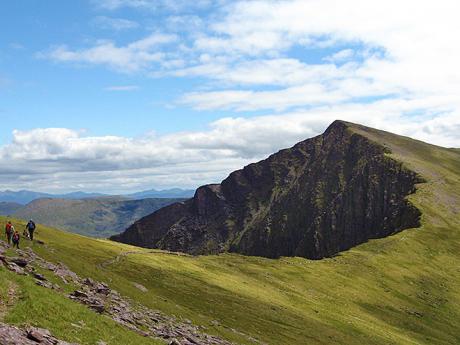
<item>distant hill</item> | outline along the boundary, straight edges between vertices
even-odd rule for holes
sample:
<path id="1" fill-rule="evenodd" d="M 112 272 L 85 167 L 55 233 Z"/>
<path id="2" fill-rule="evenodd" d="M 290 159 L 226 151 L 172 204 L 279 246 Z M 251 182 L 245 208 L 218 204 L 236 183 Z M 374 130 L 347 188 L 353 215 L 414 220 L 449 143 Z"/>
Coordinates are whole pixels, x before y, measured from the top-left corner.
<path id="1" fill-rule="evenodd" d="M 74 200 L 78 199 L 99 198 L 104 197 L 124 199 L 131 199 L 136 200 L 150 198 L 189 198 L 193 196 L 195 190 L 186 190 L 178 188 L 172 188 L 174 189 L 160 190 L 155 190 L 155 189 L 124 195 L 112 195 L 100 193 L 91 193 L 78 191 L 64 194 L 54 194 L 30 191 L 29 190 L 13 191 L 10 190 L 0 191 L 0 202 L 4 202 L 15 203 L 25 205 L 36 199 L 52 198 L 55 199 L 69 199 Z"/>
<path id="2" fill-rule="evenodd" d="M 315 259 L 329 257 L 374 238 L 382 238 L 405 229 L 420 226 L 420 211 L 407 200 L 408 196 L 416 191 L 416 184 L 424 181 L 418 174 L 396 160 L 388 158 L 389 147 L 370 139 L 369 132 L 381 135 L 387 133 L 342 121 L 335 121 L 323 134 L 301 142 L 291 148 L 282 150 L 259 162 L 251 164 L 230 174 L 221 184 L 206 185 L 199 188 L 192 199 L 163 208 L 137 222 L 120 235 L 114 236 L 113 240 L 139 246 L 198 254 L 210 254 L 228 251 L 242 254 L 275 258 L 282 256 L 299 256 Z M 387 134 L 394 142 L 402 137 Z M 410 143 L 419 143 L 413 139 Z"/>
<path id="3" fill-rule="evenodd" d="M 14 216 L 25 220 L 32 219 L 36 222 L 84 235 L 95 237 L 108 237 L 121 231 L 137 220 L 163 207 L 183 199 L 171 199 L 163 198 L 159 199 L 125 200 L 119 198 L 107 197 L 98 198 L 80 199 L 76 200 L 68 199 L 44 198 L 35 200 L 23 207 L 18 209 L 14 212 Z"/>
<path id="4" fill-rule="evenodd" d="M 100 197 L 105 195 L 100 193 L 95 193 L 75 192 L 64 194 L 53 194 L 38 192 L 31 191 L 27 190 L 15 191 L 5 190 L 7 191 L 0 191 L 0 202 L 7 202 L 16 203 L 24 205 L 34 200 L 44 198 L 50 198 L 73 199 L 78 199 Z"/>
<path id="5" fill-rule="evenodd" d="M 153 198 L 188 198 L 193 197 L 195 190 L 187 190 L 176 188 L 172 189 L 162 190 L 156 190 L 154 189 L 126 195 L 124 195 L 128 198 L 136 199 Z"/>
<path id="6" fill-rule="evenodd" d="M 18 211 L 19 210 L 25 206 L 22 205 L 17 203 L 11 202 L 0 202 L 0 215 L 6 216 L 11 215 Z"/>

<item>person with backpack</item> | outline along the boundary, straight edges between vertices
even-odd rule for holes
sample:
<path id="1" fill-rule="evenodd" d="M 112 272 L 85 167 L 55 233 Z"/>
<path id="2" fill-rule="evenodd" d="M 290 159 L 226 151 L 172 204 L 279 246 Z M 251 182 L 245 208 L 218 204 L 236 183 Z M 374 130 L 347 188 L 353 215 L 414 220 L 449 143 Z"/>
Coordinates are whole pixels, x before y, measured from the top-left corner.
<path id="1" fill-rule="evenodd" d="M 30 240 L 33 240 L 34 230 L 35 232 L 36 226 L 32 219 L 27 223 L 26 228 L 27 232 L 28 230 L 28 236 Z"/>
<path id="2" fill-rule="evenodd" d="M 6 224 L 5 228 L 5 232 L 7 240 L 7 242 L 10 246 L 13 233 L 12 229 L 12 225 L 11 221 L 8 221 Z"/>
<path id="3" fill-rule="evenodd" d="M 16 247 L 19 249 L 20 235 L 18 231 L 14 229 L 14 226 L 12 226 L 13 233 L 12 238 L 13 248 Z"/>

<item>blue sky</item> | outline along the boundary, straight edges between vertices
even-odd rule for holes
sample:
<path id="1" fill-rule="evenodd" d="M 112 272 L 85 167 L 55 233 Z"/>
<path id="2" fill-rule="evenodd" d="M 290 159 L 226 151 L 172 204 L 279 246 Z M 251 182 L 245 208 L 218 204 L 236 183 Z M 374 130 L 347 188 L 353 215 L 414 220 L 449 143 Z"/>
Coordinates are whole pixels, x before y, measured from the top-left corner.
<path id="1" fill-rule="evenodd" d="M 16 0 L 0 2 L 0 165 L 0 189 L 30 189 L 60 192 L 79 190 L 110 192 L 128 192 L 147 188 L 192 187 L 222 179 L 231 171 L 280 149 L 319 133 L 336 117 L 392 131 L 444 146 L 460 146 L 459 51 L 455 43 L 460 32 L 456 15 L 459 5 L 454 1 L 399 2 L 312 0 L 258 1 L 111 0 L 63 1 Z"/>
<path id="2" fill-rule="evenodd" d="M 170 105 L 181 93 L 191 89 L 198 81 L 184 79 L 180 81 L 170 78 L 152 79 L 140 74 L 115 73 L 105 68 L 96 68 L 80 65 L 61 65 L 49 60 L 37 57 L 37 54 L 63 42 L 70 45 L 83 46 L 88 42 L 100 39 L 115 39 L 119 42 L 126 42 L 146 34 L 146 26 L 153 25 L 163 17 L 150 11 L 148 17 L 137 11 L 110 11 L 111 15 L 118 14 L 145 24 L 131 30 L 112 30 L 99 24 L 97 18 L 103 16 L 108 11 L 95 7 L 91 2 L 79 1 L 23 1 L 2 2 L 0 9 L 3 14 L 0 26 L 1 32 L 6 33 L 0 37 L 1 46 L 0 67 L 7 85 L 2 87 L 2 125 L 0 131 L 3 142 L 9 140 L 13 129 L 31 129 L 37 127 L 62 127 L 78 129 L 87 129 L 92 135 L 115 135 L 136 136 L 152 130 L 162 133 L 178 130 L 197 129 L 214 118 L 212 114 L 195 114 L 192 109 L 172 108 Z M 139 88 L 129 92 L 106 91 L 106 87 L 134 85 Z"/>

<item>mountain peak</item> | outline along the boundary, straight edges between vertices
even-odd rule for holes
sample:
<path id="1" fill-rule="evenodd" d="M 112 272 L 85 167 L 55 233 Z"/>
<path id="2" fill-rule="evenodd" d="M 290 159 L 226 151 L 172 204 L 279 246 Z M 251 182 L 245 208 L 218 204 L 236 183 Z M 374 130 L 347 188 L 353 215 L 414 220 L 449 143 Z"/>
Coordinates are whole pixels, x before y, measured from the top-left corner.
<path id="1" fill-rule="evenodd" d="M 168 206 L 137 222 L 123 233 L 112 238 L 118 241 L 146 247 L 188 252 L 194 254 L 206 254 L 228 251 L 268 257 L 299 256 L 316 259 L 330 256 L 373 238 L 384 237 L 401 230 L 419 225 L 420 211 L 405 198 L 415 191 L 415 184 L 421 181 L 416 173 L 405 168 L 401 163 L 387 157 L 383 146 L 354 131 L 345 130 L 354 125 L 337 119 L 327 129 L 322 135 L 301 142 L 289 149 L 283 150 L 258 163 L 254 163 L 232 173 L 220 184 L 200 187 L 193 198 L 185 202 Z"/>

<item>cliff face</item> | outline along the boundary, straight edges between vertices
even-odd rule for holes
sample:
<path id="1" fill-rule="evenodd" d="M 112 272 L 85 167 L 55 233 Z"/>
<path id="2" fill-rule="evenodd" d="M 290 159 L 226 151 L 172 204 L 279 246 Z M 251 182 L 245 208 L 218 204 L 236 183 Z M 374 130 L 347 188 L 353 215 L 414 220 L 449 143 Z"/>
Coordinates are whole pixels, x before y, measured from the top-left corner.
<path id="1" fill-rule="evenodd" d="M 157 248 L 199 254 L 206 254 L 228 251 L 274 258 L 281 256 L 299 256 L 316 259 L 330 256 L 373 238 L 381 238 L 404 229 L 419 226 L 420 212 L 404 198 L 415 191 L 415 183 L 423 182 L 416 174 L 385 155 L 385 148 L 354 132 L 348 123 L 336 121 L 321 135 L 301 142 L 289 149 L 283 150 L 258 163 L 251 164 L 233 173 L 219 185 L 209 185 L 198 188 L 192 199 L 163 208 L 137 222 L 123 233 L 112 238 L 113 240 L 150 248 Z"/>

